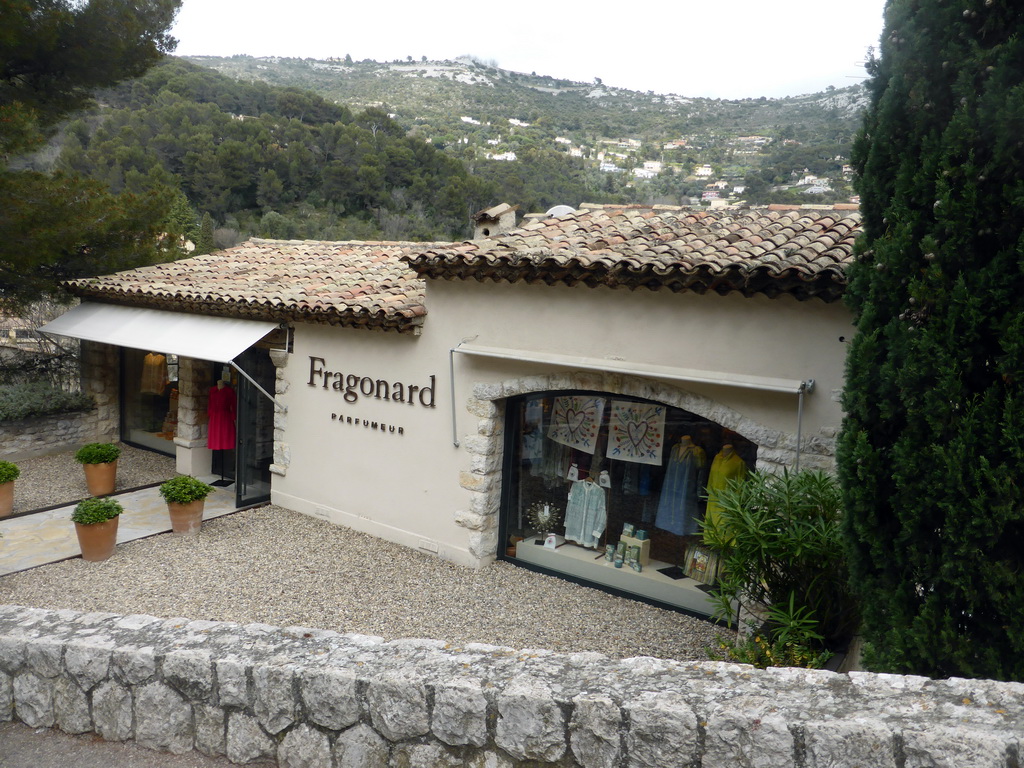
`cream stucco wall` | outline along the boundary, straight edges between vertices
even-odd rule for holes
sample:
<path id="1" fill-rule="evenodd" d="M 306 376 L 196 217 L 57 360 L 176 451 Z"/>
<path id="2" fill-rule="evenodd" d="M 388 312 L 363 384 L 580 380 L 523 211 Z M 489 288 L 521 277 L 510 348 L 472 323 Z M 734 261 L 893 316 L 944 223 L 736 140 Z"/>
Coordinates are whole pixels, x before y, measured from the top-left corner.
<path id="1" fill-rule="evenodd" d="M 628 376 L 573 372 L 570 367 L 456 356 L 453 413 L 448 351 L 464 340 L 480 345 L 759 376 L 816 381 L 816 390 L 804 399 L 803 435 L 809 466 L 828 466 L 841 413 L 835 394 L 841 388 L 845 347 L 838 337 L 851 335 L 850 316 L 841 305 L 778 299 L 537 285 L 431 281 L 428 285 L 426 321 L 421 335 L 303 325 L 296 327 L 294 349 L 280 375 L 279 398 L 289 407 L 281 437 L 289 455 L 283 475 L 274 477 L 274 502 L 470 565 L 489 561 L 496 551 L 503 397 L 547 387 L 569 386 L 653 397 L 717 420 L 763 446 L 758 455 L 770 465 L 788 463 L 795 443 L 797 396 L 714 385 L 692 385 Z M 323 388 L 321 375 L 309 386 L 311 357 L 323 358 L 326 370 L 423 387 L 434 377 L 434 407 L 362 397 L 347 404 L 339 391 Z M 363 427 L 363 420 L 389 425 L 386 430 Z M 453 444 L 452 415 L 457 421 L 458 448 Z"/>

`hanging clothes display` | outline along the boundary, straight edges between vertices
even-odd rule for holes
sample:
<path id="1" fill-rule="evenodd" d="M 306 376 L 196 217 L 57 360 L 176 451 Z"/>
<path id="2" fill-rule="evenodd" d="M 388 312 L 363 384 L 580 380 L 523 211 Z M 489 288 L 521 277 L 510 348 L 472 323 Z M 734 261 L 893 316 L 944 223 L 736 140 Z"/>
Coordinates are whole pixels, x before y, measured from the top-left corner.
<path id="1" fill-rule="evenodd" d="M 700 510 L 700 493 L 705 485 L 707 474 L 707 458 L 704 449 L 694 444 L 689 437 L 684 437 L 672 448 L 662 487 L 655 522 L 656 527 L 677 535 L 693 535 L 699 532 Z"/>
<path id="2" fill-rule="evenodd" d="M 735 451 L 732 445 L 725 445 L 715 457 L 712 463 L 707 484 L 708 498 L 705 516 L 707 521 L 712 524 L 716 524 L 720 522 L 721 507 L 716 500 L 716 494 L 727 486 L 729 480 L 745 478 L 748 468 L 745 462 Z"/>
<path id="3" fill-rule="evenodd" d="M 164 355 L 150 352 L 144 357 L 140 385 L 140 391 L 145 394 L 163 395 L 169 381 L 167 361 Z"/>
<path id="4" fill-rule="evenodd" d="M 225 382 L 221 381 L 210 390 L 208 406 L 208 435 L 207 446 L 213 450 L 231 450 L 235 449 L 236 433 L 236 395 L 232 387 Z"/>
<path id="5" fill-rule="evenodd" d="M 605 529 L 607 522 L 606 491 L 595 482 L 588 480 L 581 480 L 573 483 L 569 493 L 564 522 L 565 526 L 565 538 L 590 548 L 596 547 Z"/>

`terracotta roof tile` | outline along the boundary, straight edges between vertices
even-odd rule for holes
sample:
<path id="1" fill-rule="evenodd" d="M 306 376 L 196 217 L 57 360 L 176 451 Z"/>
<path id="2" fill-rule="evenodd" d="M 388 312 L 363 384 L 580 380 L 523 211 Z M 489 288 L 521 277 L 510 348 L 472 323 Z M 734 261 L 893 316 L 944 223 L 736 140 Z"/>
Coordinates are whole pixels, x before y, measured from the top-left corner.
<path id="1" fill-rule="evenodd" d="M 860 229 L 860 215 L 848 207 L 816 210 L 773 206 L 766 209 L 709 211 L 659 206 L 653 209 L 636 206 L 602 206 L 586 204 L 577 212 L 554 218 L 530 220 L 523 228 L 492 238 L 471 253 L 454 246 L 413 248 L 402 257 L 421 277 L 619 286 L 706 292 L 777 295 L 790 294 L 801 300 L 816 297 L 828 302 L 838 299 L 846 286 L 845 267 L 851 261 L 853 243 Z"/>
<path id="2" fill-rule="evenodd" d="M 282 241 L 253 239 L 236 247 L 206 255 L 70 283 L 71 290 L 80 297 L 183 311 L 278 320 L 298 320 L 342 325 L 407 330 L 421 324 L 424 314 L 424 284 L 400 258 L 409 248 L 425 244 L 355 242 Z"/>

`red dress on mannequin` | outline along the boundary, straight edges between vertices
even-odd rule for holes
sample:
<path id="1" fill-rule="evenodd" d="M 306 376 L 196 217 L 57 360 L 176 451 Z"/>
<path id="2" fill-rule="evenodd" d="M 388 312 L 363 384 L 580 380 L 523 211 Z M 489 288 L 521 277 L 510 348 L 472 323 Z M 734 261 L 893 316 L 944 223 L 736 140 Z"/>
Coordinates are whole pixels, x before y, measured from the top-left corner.
<path id="1" fill-rule="evenodd" d="M 236 397 L 235 392 L 228 384 L 219 384 L 211 389 L 209 394 L 208 411 L 208 448 L 215 450 L 234 450 L 236 440 Z"/>

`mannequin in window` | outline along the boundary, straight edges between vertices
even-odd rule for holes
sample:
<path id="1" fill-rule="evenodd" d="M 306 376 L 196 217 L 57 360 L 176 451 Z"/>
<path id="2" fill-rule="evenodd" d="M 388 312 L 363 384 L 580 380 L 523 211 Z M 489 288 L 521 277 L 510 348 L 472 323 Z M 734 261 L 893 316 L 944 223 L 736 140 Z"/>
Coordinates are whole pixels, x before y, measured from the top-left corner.
<path id="1" fill-rule="evenodd" d="M 700 491 L 705 485 L 707 470 L 707 459 L 705 450 L 694 443 L 689 435 L 685 435 L 673 447 L 670 453 L 659 501 L 655 524 L 657 528 L 679 535 L 687 536 L 698 534 L 700 516 Z"/>
<path id="2" fill-rule="evenodd" d="M 707 487 L 708 499 L 705 517 L 709 523 L 717 524 L 720 520 L 721 506 L 717 503 L 716 494 L 727 486 L 730 480 L 745 478 L 748 471 L 747 465 L 735 450 L 734 446 L 726 443 L 714 458 L 710 471 Z"/>
<path id="3" fill-rule="evenodd" d="M 231 450 L 235 448 L 236 432 L 236 398 L 234 389 L 225 380 L 219 380 L 215 386 L 210 390 L 208 405 L 208 439 L 207 446 L 213 450 Z"/>
<path id="4" fill-rule="evenodd" d="M 140 385 L 140 391 L 144 394 L 162 395 L 169 380 L 166 356 L 151 351 L 144 357 Z"/>

